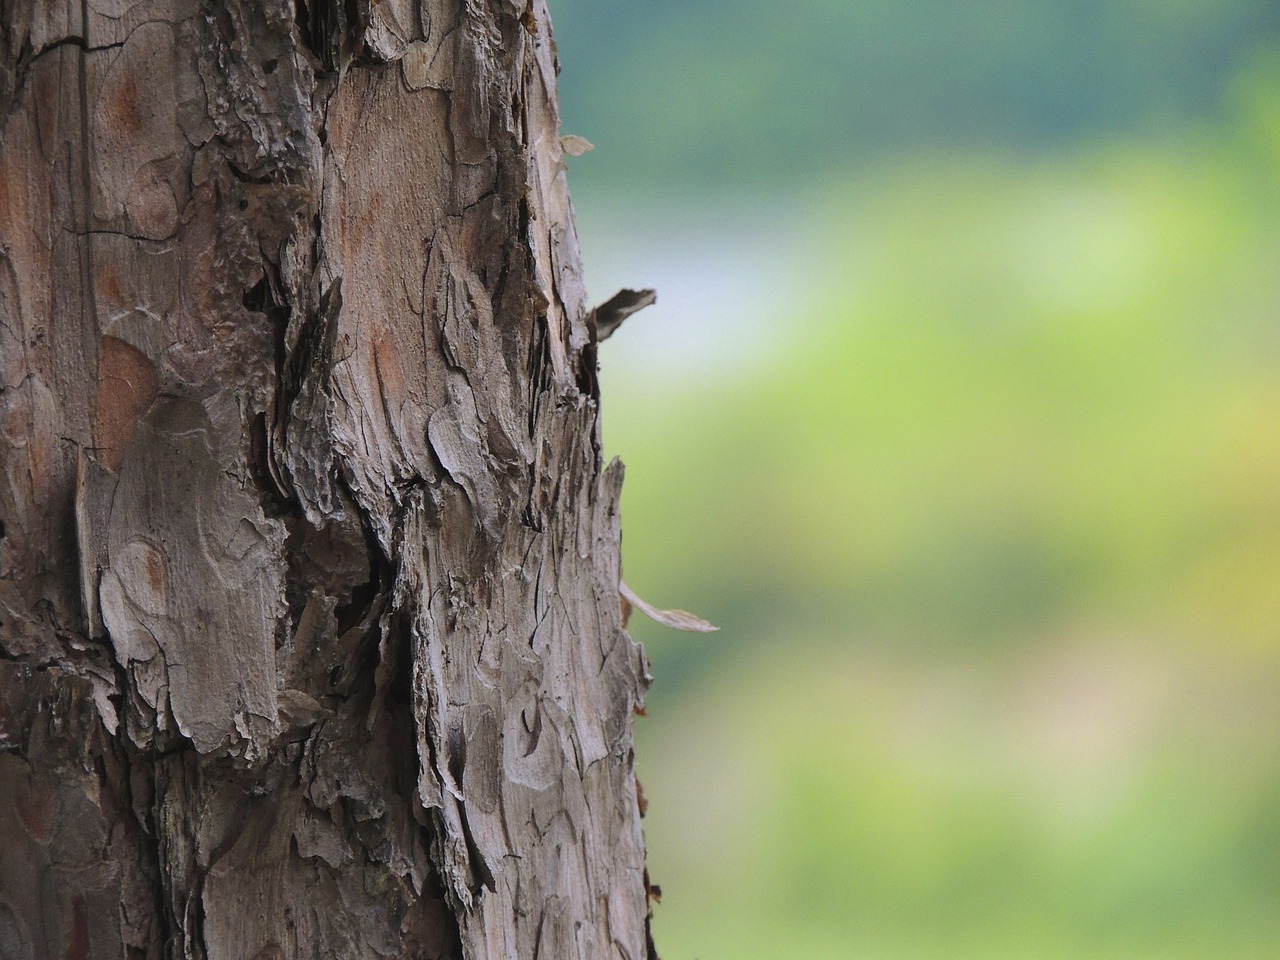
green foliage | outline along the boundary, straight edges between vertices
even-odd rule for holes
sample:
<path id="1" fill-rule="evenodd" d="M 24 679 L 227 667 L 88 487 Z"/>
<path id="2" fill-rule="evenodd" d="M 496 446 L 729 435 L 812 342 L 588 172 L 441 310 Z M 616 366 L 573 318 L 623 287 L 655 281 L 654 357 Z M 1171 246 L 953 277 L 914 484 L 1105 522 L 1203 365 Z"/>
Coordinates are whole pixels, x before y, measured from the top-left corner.
<path id="1" fill-rule="evenodd" d="M 1197 126 L 1029 154 L 1002 147 L 921 150 L 821 182 L 797 212 L 808 265 L 739 374 L 658 387 L 653 369 L 625 366 L 628 330 L 603 347 L 606 443 L 630 464 L 623 503 L 627 579 L 652 602 L 685 606 L 725 626 L 715 637 L 672 636 L 637 622 L 658 676 L 640 748 L 654 876 L 668 896 L 657 912 L 658 939 L 666 957 L 1262 959 L 1275 953 L 1280 844 L 1280 647 L 1280 305 L 1280 59 L 1254 54 L 1230 82 L 1229 109 Z M 1114 10 L 1147 12 L 1158 30 L 1203 28 L 1209 4 L 1131 4 Z"/>

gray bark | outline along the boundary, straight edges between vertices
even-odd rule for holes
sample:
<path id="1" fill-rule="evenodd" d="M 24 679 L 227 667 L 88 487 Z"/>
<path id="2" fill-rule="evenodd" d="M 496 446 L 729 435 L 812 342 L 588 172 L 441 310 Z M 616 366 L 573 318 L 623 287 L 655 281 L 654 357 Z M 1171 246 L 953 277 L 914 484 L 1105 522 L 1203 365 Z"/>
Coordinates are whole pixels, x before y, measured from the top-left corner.
<path id="1" fill-rule="evenodd" d="M 558 131 L 555 49 L 543 0 L 5 0 L 0 5 L 0 822 L 0 956 L 3 960 L 614 957 L 637 960 L 653 954 L 630 725 L 647 685 L 646 660 L 621 623 L 618 512 L 621 466 L 600 461 L 594 318 L 586 306 Z"/>

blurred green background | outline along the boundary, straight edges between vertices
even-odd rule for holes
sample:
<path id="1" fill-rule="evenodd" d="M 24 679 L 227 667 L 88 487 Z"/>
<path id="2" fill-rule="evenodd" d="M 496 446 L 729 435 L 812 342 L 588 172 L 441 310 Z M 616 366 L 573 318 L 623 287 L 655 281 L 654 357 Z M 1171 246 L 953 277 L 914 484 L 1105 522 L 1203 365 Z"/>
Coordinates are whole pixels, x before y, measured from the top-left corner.
<path id="1" fill-rule="evenodd" d="M 565 131 L 590 138 L 597 150 L 569 162 L 588 281 L 596 302 L 623 286 L 655 285 L 660 303 L 630 320 L 601 350 L 606 451 L 625 459 L 624 554 L 628 583 L 653 604 L 688 608 L 723 626 L 717 635 L 676 634 L 633 616 L 657 676 L 638 735 L 652 878 L 664 888 L 654 932 L 666 960 L 778 958 L 1275 958 L 1280 947 L 1280 5 L 1252 0 L 796 0 L 792 2 L 553 0 Z"/>

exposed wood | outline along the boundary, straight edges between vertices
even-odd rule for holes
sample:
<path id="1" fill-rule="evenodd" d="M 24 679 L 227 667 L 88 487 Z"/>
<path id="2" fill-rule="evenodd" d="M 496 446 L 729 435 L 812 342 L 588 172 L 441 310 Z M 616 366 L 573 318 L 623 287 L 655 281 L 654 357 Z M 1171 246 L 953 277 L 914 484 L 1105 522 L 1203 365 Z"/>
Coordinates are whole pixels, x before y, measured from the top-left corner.
<path id="1" fill-rule="evenodd" d="M 0 7 L 0 840 L 0 958 L 262 960 L 304 957 L 629 958 L 653 956 L 630 724 L 649 682 L 644 657 L 621 623 L 618 506 L 622 467 L 600 461 L 594 315 L 586 306 L 557 116 L 555 50 L 543 1 L 18 0 Z"/>

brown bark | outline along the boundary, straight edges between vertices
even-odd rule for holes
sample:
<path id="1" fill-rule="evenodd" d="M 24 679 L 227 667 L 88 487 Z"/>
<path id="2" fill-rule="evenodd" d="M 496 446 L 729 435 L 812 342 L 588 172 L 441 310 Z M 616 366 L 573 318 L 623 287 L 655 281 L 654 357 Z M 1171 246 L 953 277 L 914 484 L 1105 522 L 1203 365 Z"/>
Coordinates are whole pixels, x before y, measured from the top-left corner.
<path id="1" fill-rule="evenodd" d="M 601 469 L 593 317 L 586 307 L 558 132 L 555 49 L 543 0 L 8 0 L 0 5 L 0 895 L 0 958 L 265 960 L 299 957 L 632 958 L 650 955 L 643 845 L 632 764 L 631 718 L 647 684 L 645 660 L 619 620 L 619 464 Z"/>

